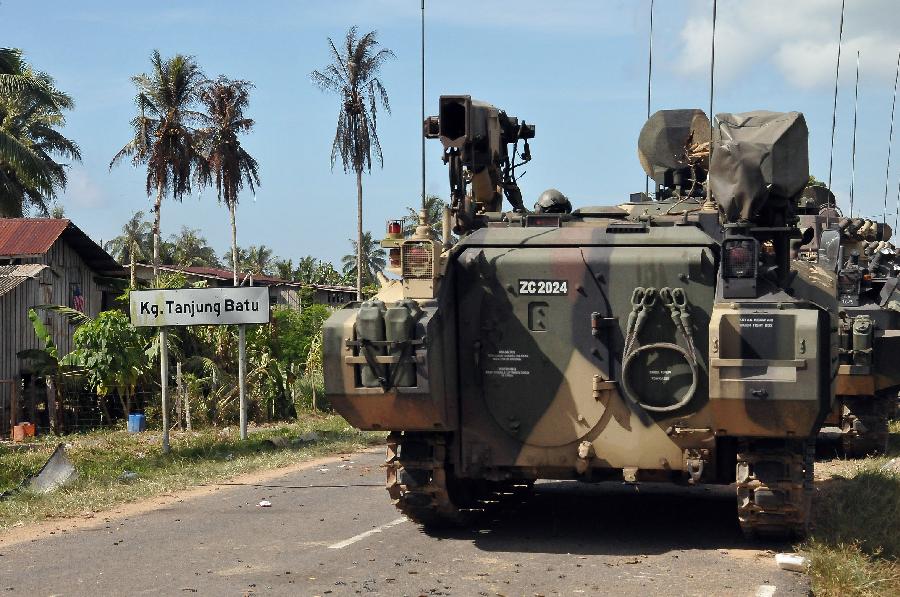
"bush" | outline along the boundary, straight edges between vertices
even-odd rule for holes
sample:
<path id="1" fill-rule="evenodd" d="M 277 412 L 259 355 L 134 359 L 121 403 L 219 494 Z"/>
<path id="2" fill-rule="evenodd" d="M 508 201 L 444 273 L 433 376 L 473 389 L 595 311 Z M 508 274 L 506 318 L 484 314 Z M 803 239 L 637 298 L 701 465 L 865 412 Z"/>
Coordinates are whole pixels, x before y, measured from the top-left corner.
<path id="1" fill-rule="evenodd" d="M 306 362 L 312 340 L 319 331 L 330 314 L 329 308 L 323 305 L 316 304 L 305 308 L 301 313 L 281 306 L 273 311 L 269 346 L 275 359 L 287 364 L 302 364 Z"/>

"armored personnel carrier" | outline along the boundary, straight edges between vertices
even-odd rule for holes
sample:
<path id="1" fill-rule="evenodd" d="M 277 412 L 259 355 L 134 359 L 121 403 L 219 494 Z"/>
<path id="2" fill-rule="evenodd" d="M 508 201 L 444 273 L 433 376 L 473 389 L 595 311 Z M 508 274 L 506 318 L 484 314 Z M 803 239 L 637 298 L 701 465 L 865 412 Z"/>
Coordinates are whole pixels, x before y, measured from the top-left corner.
<path id="1" fill-rule="evenodd" d="M 825 421 L 825 425 L 839 427 L 841 440 L 846 455 L 859 457 L 886 451 L 889 434 L 889 420 L 896 414 L 898 390 L 900 386 L 900 298 L 900 259 L 891 240 L 892 231 L 887 224 L 863 218 L 843 217 L 832 192 L 823 186 L 809 186 L 800 197 L 798 206 L 799 226 L 809 244 L 797 243 L 796 257 L 836 272 L 838 277 L 839 329 L 840 346 L 835 408 Z"/>
<path id="2" fill-rule="evenodd" d="M 441 96 L 438 115 L 425 121 L 425 136 L 440 140 L 450 172 L 451 202 L 445 213 L 443 239 L 433 238 L 424 222 L 411 237 L 401 238 L 399 223 L 390 223 L 384 244 L 401 279 L 372 300 L 348 305 L 327 320 L 323 342 L 326 389 L 332 404 L 354 427 L 387 431 L 387 489 L 397 508 L 426 527 L 467 523 L 473 515 L 526 491 L 536 479 L 610 480 L 737 484 L 737 518 L 747 535 L 802 535 L 807 527 L 813 468 L 813 441 L 831 405 L 837 362 L 837 273 L 814 263 L 791 259 L 791 242 L 801 237 L 795 207 L 808 179 L 806 124 L 799 113 L 720 114 L 710 159 L 710 123 L 701 110 L 668 110 L 655 113 L 640 131 L 638 158 L 657 186 L 654 199 L 640 194 L 618 205 L 573 209 L 561 191 L 548 190 L 528 212 L 516 180 L 516 168 L 528 160 L 535 128 L 486 103 L 463 96 Z M 503 211 L 504 195 L 514 209 Z M 450 246 L 451 228 L 460 238 Z"/>

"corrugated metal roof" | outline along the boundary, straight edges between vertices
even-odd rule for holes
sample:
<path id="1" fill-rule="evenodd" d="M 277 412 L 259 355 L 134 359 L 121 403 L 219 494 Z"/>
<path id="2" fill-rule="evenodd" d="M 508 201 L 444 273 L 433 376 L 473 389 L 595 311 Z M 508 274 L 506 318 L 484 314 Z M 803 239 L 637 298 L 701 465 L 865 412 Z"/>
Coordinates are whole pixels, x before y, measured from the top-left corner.
<path id="1" fill-rule="evenodd" d="M 160 265 L 159 269 L 164 271 L 185 273 L 231 283 L 233 279 L 233 270 L 202 266 L 190 266 Z M 350 286 L 310 284 L 262 275 L 252 275 L 254 285 L 271 286 L 283 286 L 302 287 L 340 292 L 355 292 L 355 287 Z M 248 276 L 248 272 L 239 272 L 239 281 L 243 281 Z M 153 268 L 148 264 L 138 263 L 136 268 Z"/>
<path id="2" fill-rule="evenodd" d="M 66 219 L 32 218 L 6 218 L 0 220 L 0 256 L 7 256 L 39 255 L 47 252 L 69 225 L 70 221 Z"/>
<path id="3" fill-rule="evenodd" d="M 48 265 L 37 263 L 31 263 L 27 264 L 22 264 L 12 267 L 16 268 L 8 275 L 23 277 L 28 277 L 35 278 L 45 269 L 49 267 Z"/>
<path id="4" fill-rule="evenodd" d="M 108 253 L 68 219 L 34 218 L 0 218 L 0 257 L 8 257 L 44 255 L 60 237 L 95 271 L 103 275 L 112 276 L 125 276 L 125 271 Z"/>
<path id="5" fill-rule="evenodd" d="M 35 278 L 39 273 L 49 266 L 41 264 L 25 264 L 21 265 L 10 265 L 0 266 L 0 296 L 2 296 L 29 279 Z"/>

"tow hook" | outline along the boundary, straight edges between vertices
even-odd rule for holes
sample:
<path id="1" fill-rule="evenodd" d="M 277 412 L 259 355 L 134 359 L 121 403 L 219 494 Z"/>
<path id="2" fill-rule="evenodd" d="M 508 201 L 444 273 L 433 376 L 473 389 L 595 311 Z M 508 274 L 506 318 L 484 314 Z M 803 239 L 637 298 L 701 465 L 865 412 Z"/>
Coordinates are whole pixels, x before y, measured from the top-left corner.
<path id="1" fill-rule="evenodd" d="M 697 483 L 702 476 L 704 468 L 704 460 L 702 454 L 697 450 L 687 449 L 689 450 L 685 450 L 685 468 L 689 478 L 688 482 L 692 485 Z"/>
<path id="2" fill-rule="evenodd" d="M 593 444 L 588 441 L 583 441 L 579 444 L 577 452 L 578 458 L 576 461 L 576 471 L 580 474 L 584 474 L 589 469 L 589 462 L 595 455 Z"/>

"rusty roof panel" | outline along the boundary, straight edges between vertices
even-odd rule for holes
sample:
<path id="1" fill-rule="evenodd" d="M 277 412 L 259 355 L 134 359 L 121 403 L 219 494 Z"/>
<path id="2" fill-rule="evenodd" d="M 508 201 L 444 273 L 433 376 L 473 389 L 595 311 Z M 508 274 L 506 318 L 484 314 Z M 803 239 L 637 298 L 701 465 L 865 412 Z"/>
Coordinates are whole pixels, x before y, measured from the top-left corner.
<path id="1" fill-rule="evenodd" d="M 46 253 L 69 225 L 70 221 L 66 219 L 32 218 L 10 218 L 8 219 L 0 219 L 0 255 L 5 257 L 31 255 L 38 255 Z"/>

